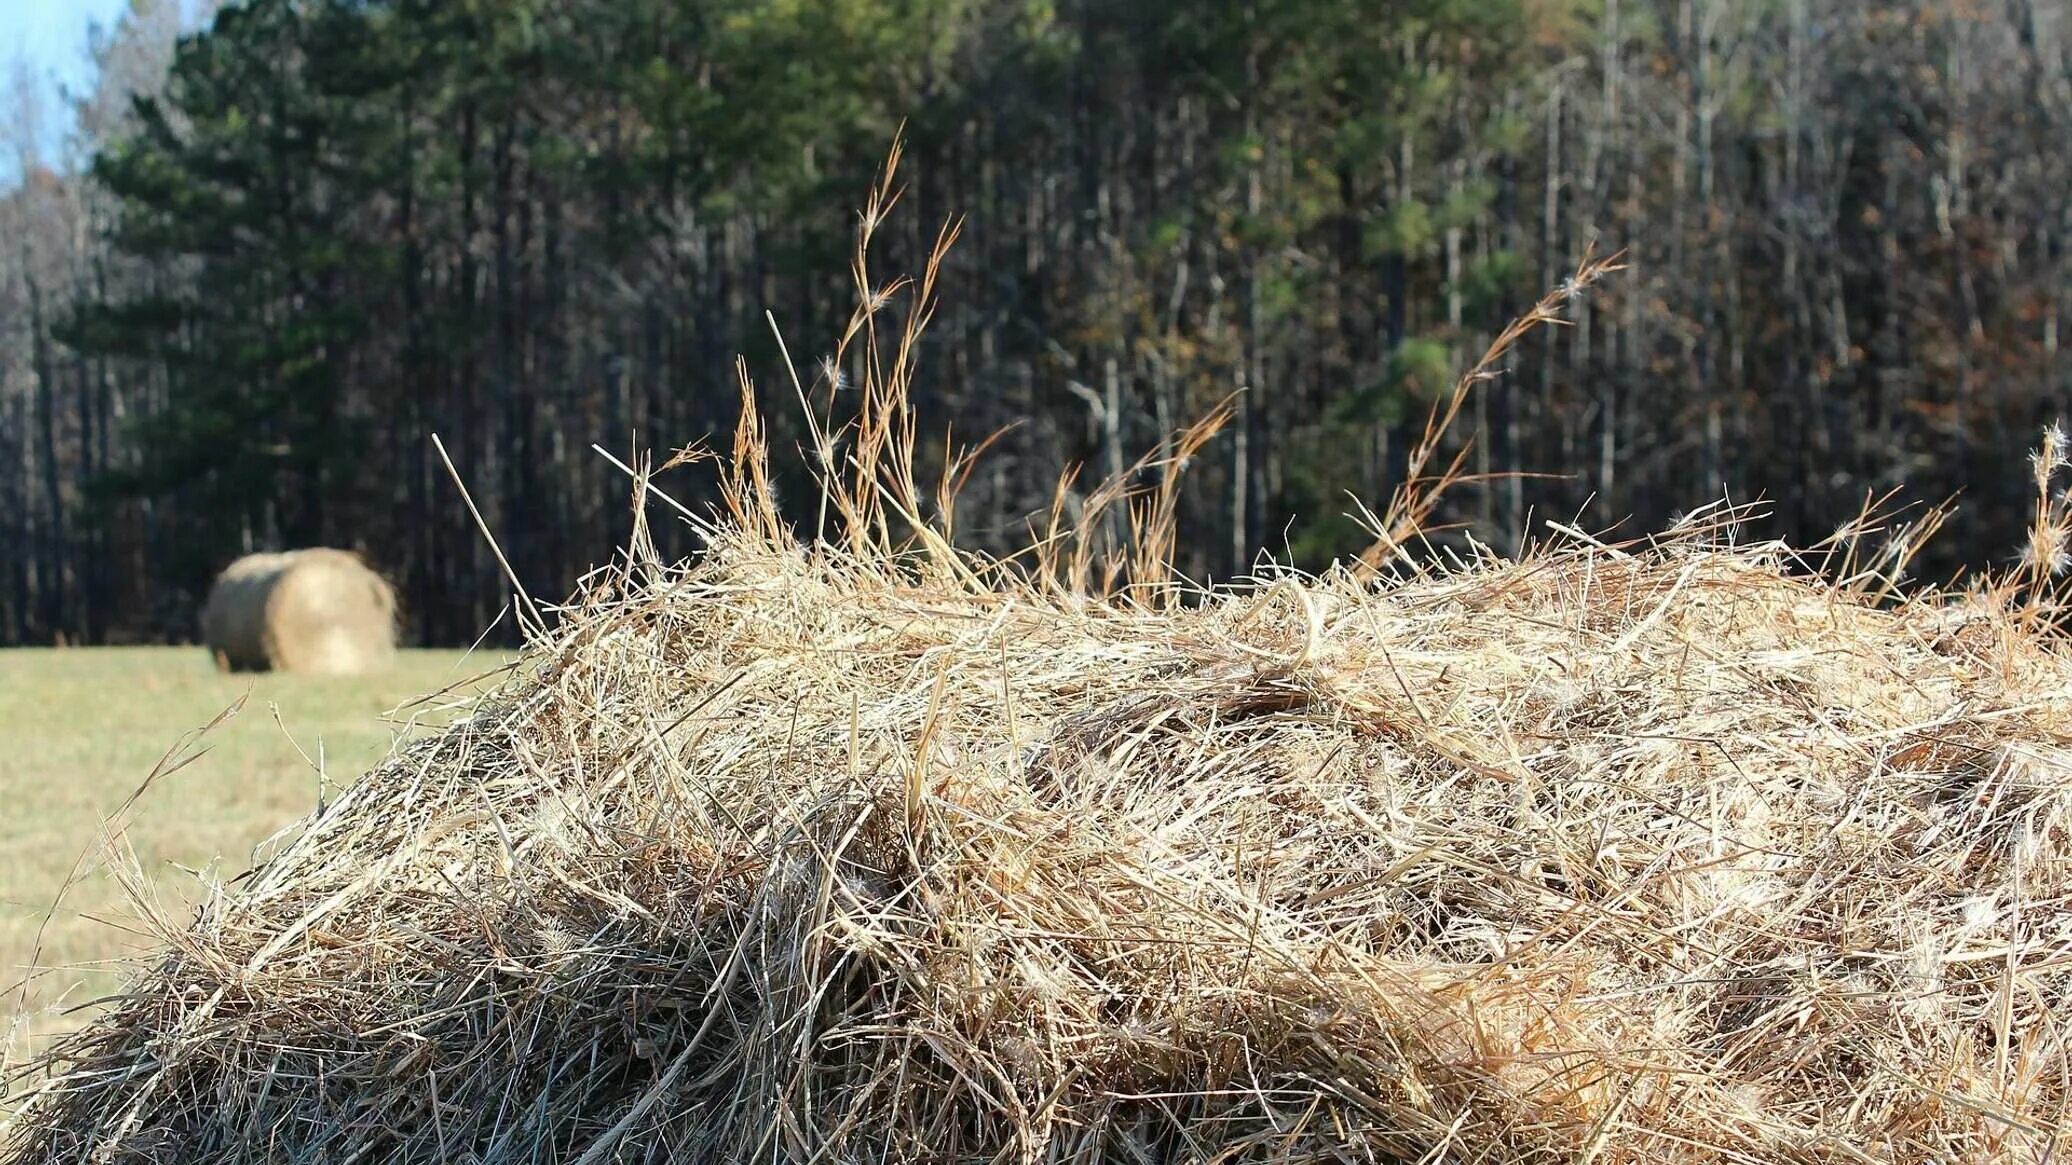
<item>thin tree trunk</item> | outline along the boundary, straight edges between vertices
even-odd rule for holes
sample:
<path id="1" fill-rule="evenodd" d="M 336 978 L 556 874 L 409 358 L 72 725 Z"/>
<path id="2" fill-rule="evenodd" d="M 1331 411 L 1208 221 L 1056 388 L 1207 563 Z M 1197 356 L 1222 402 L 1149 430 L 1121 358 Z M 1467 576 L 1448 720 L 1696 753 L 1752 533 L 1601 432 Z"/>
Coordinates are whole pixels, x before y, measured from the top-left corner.
<path id="1" fill-rule="evenodd" d="M 69 546 L 57 437 L 57 378 L 45 312 L 44 291 L 33 267 L 26 239 L 22 240 L 21 251 L 33 349 L 32 357 L 36 388 L 39 448 L 38 459 L 42 476 L 46 519 L 37 577 L 42 585 L 41 631 L 47 636 L 62 635 L 66 622 L 69 593 L 67 563 Z"/>

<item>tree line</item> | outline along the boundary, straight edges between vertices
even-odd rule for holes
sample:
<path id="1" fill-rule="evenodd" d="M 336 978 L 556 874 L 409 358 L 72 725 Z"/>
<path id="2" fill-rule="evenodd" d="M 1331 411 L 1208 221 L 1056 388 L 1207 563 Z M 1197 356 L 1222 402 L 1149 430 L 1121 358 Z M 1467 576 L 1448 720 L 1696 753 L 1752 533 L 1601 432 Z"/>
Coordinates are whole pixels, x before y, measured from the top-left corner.
<path id="1" fill-rule="evenodd" d="M 992 0 L 244 0 L 182 30 L 171 0 L 138 0 L 96 43 L 99 83 L 81 96 L 73 163 L 40 157 L 18 130 L 21 178 L 0 213 L 0 643 L 181 638 L 213 572 L 245 550 L 328 543 L 361 549 L 397 582 L 417 640 L 465 643 L 496 619 L 506 589 L 429 440 L 439 434 L 516 572 L 536 594 L 563 592 L 625 534 L 628 480 L 591 449 L 670 448 L 731 431 L 737 355 L 763 390 L 779 445 L 803 441 L 773 318 L 810 389 L 838 389 L 854 372 L 819 361 L 850 314 L 855 209 L 902 125 L 904 201 L 880 231 L 879 275 L 917 271 L 944 220 L 962 218 L 915 383 L 933 455 L 1006 427 L 963 495 L 958 528 L 980 550 L 1016 546 L 1069 466 L 1090 486 L 1228 398 L 1233 420 L 1184 470 L 1179 567 L 1197 580 L 1242 575 L 1263 552 L 1313 568 L 1364 545 L 1350 498 L 1381 502 L 1401 480 L 1428 407 L 1485 342 L 1594 248 L 1625 251 L 1628 269 L 1569 304 L 1569 327 L 1539 331 L 1472 395 L 1457 432 L 1482 483 L 1449 495 L 1445 517 L 1504 549 L 1550 518 L 1639 534 L 1718 497 L 1770 499 L 1775 533 L 1813 542 L 1888 489 L 1961 507 L 1922 563 L 1936 573 L 2005 563 L 2022 541 L 2025 448 L 2072 391 L 2061 347 L 2072 209 L 2072 14 L 2064 0 Z M 693 506 L 717 488 L 692 465 L 659 483 Z M 778 483 L 810 524 L 808 483 Z"/>

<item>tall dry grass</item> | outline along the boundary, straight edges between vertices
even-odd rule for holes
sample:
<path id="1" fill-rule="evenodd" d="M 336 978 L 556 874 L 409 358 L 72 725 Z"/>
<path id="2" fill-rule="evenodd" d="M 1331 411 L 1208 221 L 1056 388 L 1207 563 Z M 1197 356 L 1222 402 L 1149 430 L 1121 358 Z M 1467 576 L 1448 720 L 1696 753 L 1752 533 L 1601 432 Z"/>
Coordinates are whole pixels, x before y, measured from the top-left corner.
<path id="1" fill-rule="evenodd" d="M 916 285 L 874 283 L 867 256 L 897 193 L 890 166 L 865 209 L 842 366 L 859 370 L 847 413 L 793 376 L 827 507 L 808 538 L 775 505 L 760 397 L 745 377 L 721 513 L 683 512 L 707 548 L 689 564 L 659 562 L 645 533 L 648 467 L 631 464 L 636 519 L 626 556 L 544 620 L 517 676 L 468 721 L 391 759 L 167 942 L 115 1011 L 31 1076 L 0 1161 L 1012 1161 L 1775 1162 L 2044 1160 L 2062 1151 L 2072 976 L 2072 668 L 2019 581 L 1957 594 L 1899 584 L 1919 531 L 1867 515 L 1809 554 L 1737 536 L 1745 511 L 1715 505 L 1645 543 L 1616 546 L 1558 527 L 1515 562 L 1473 545 L 1457 563 L 1414 553 L 1440 483 L 1444 425 L 1473 380 L 1441 405 L 1411 487 L 1375 521 L 1383 548 L 1361 565 L 1173 600 L 1170 475 L 1151 462 L 1050 513 L 1022 556 L 985 561 L 952 543 L 961 455 L 921 482 L 909 390 L 949 229 Z M 1169 447 L 1186 457 L 1221 423 L 1215 413 Z"/>

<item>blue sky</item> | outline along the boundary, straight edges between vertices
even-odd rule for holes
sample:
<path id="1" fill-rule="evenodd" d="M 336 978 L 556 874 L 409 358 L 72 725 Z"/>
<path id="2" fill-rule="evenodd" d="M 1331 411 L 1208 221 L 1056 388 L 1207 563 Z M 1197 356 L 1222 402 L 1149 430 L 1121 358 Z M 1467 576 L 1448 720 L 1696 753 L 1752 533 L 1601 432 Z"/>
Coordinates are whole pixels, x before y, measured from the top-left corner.
<path id="1" fill-rule="evenodd" d="M 44 81 L 43 144 L 47 156 L 54 158 L 69 120 L 55 90 L 60 81 L 76 89 L 83 86 L 89 74 L 86 52 L 88 24 L 96 21 L 108 26 L 126 8 L 127 0 L 0 0 L 0 62 L 26 61 Z M 0 102 L 12 102 L 11 85 L 0 89 Z M 0 167 L 11 171 L 14 160 L 9 156 Z M 11 109 L 3 120 L 11 121 Z"/>

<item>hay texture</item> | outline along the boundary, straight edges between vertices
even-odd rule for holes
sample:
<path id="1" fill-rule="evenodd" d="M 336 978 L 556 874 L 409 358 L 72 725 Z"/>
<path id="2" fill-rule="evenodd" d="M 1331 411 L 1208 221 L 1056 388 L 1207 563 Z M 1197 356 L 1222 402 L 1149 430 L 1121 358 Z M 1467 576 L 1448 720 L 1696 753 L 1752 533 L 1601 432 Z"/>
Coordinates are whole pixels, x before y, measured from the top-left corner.
<path id="1" fill-rule="evenodd" d="M 1869 574 L 1810 578 L 1782 546 L 1733 546 L 1728 513 L 1624 549 L 1565 535 L 1522 557 L 1264 582 L 1174 603 L 1166 485 L 1132 501 L 1138 534 L 1102 550 L 1104 491 L 1012 565 L 951 550 L 948 513 L 916 489 L 902 364 L 863 385 L 854 427 L 812 429 L 829 501 L 826 540 L 793 538 L 770 500 L 759 420 L 745 407 L 723 515 L 697 522 L 708 548 L 690 564 L 657 564 L 638 526 L 624 564 L 591 578 L 499 690 L 454 728 L 403 749 L 213 897 L 105 1014 L 23 1078 L 0 1162 L 782 1163 L 787 1162 L 1989 1162 L 2062 1156 L 2072 1007 L 2072 660 L 1992 595 L 1895 597 Z"/>
<path id="2" fill-rule="evenodd" d="M 2032 1161 L 2063 1139 L 2072 894 L 2072 665 L 1987 611 L 1879 610 L 1837 589 L 1781 576 L 1776 552 L 1683 543 L 1638 556 L 1581 546 L 1385 589 L 1336 578 L 1160 613 L 1081 605 L 781 548 L 730 532 L 701 565 L 594 592 L 495 699 L 460 726 L 398 755 L 320 814 L 246 883 L 214 900 L 113 1012 L 68 1046 L 8 1135 L 6 1162 L 511 1161 Z"/>
<path id="3" fill-rule="evenodd" d="M 234 671 L 280 670 L 318 674 L 357 674 L 380 670 L 392 661 L 396 638 L 395 597 L 388 583 L 351 552 L 325 548 L 314 548 L 287 552 L 247 555 L 228 566 L 212 586 L 201 616 L 203 640 L 220 664 Z"/>

